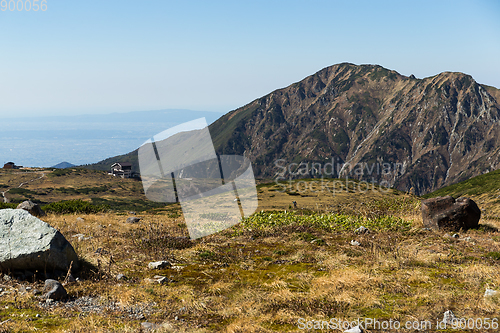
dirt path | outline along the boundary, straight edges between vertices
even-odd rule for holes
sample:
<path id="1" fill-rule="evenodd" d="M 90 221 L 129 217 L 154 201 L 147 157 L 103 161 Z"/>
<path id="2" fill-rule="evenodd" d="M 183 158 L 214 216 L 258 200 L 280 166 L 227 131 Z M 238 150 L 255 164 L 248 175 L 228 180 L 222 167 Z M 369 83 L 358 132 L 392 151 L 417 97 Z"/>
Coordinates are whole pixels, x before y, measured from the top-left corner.
<path id="1" fill-rule="evenodd" d="M 43 178 L 44 176 L 45 178 L 45 172 L 41 172 L 41 176 L 30 180 L 25 182 L 23 182 L 16 188 L 20 188 L 23 186 L 27 184 Z M 10 201 L 5 194 L 11 189 L 8 189 L 0 193 L 1 195 L 0 201 L 1 199 L 3 202 L 4 203 L 9 203 Z"/>
<path id="2" fill-rule="evenodd" d="M 5 194 L 8 190 L 4 192 L 0 192 L 0 193 L 2 196 L 3 203 L 9 203 L 9 199 L 5 196 Z"/>
<path id="3" fill-rule="evenodd" d="M 33 179 L 30 180 L 26 182 L 22 183 L 17 187 L 19 188 L 23 187 L 22 186 L 34 181 L 38 180 L 44 177 L 45 175 L 46 174 L 42 172 L 42 175 L 40 177 Z"/>

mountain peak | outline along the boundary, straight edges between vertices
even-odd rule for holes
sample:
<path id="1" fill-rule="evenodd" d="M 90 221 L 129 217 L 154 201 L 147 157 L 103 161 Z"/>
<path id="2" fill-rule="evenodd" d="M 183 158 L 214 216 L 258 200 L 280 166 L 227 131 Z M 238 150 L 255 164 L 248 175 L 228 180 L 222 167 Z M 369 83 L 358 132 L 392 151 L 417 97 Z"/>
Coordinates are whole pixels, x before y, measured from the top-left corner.
<path id="1" fill-rule="evenodd" d="M 497 149 L 500 145 L 500 132 L 495 124 L 500 117 L 497 100 L 469 75 L 455 72 L 444 72 L 432 77 L 421 79 L 407 77 L 378 65 L 355 65 L 348 62 L 327 67 L 287 87 L 276 90 L 222 117 L 210 127 L 217 151 L 222 154 L 244 154 L 253 161 L 256 175 L 262 178 L 273 178 L 281 169 L 275 165 L 278 160 L 291 166 L 297 163 L 324 163 L 333 159 L 342 164 L 347 163 L 356 165 L 389 163 L 404 166 L 387 174 L 372 175 L 373 180 L 403 190 L 414 188 L 417 194 L 425 193 L 472 175 L 482 173 L 486 169 L 493 169 L 500 165 Z M 360 179 L 371 180 L 364 175 Z M 308 173 L 307 177 L 316 176 Z"/>
<path id="2" fill-rule="evenodd" d="M 276 90 L 224 115 L 209 126 L 213 142 L 218 154 L 243 155 L 251 159 L 255 176 L 262 179 L 286 180 L 300 178 L 346 176 L 406 191 L 412 189 L 416 195 L 428 193 L 441 187 L 496 169 L 500 166 L 500 90 L 478 84 L 470 75 L 454 72 L 445 72 L 419 80 L 413 76 L 408 77 L 378 65 L 342 63 L 327 67 L 287 87 Z M 119 158 L 132 162 L 137 170 L 137 151 Z M 321 172 L 329 165 L 331 173 Z"/>

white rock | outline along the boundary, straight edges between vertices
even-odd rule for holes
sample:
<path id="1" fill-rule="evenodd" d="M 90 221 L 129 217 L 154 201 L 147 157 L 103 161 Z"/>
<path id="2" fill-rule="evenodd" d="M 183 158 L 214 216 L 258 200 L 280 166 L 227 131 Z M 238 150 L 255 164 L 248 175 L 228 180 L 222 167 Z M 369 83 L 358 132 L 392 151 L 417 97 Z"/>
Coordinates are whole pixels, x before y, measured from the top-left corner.
<path id="1" fill-rule="evenodd" d="M 161 269 L 172 266 L 171 265 L 170 262 L 166 261 L 159 261 L 155 262 L 151 262 L 148 264 L 148 268 L 151 269 Z"/>
<path id="2" fill-rule="evenodd" d="M 355 233 L 360 234 L 370 233 L 369 229 L 363 226 L 360 226 L 359 228 L 355 230 Z"/>
<path id="3" fill-rule="evenodd" d="M 344 333 L 363 333 L 363 331 L 359 326 L 355 326 L 357 327 L 354 327 L 350 329 L 344 331 Z"/>
<path id="4" fill-rule="evenodd" d="M 447 324 L 451 325 L 453 320 L 454 318 L 455 320 L 455 316 L 451 310 L 447 310 L 444 314 L 443 321 L 444 322 Z"/>
<path id="5" fill-rule="evenodd" d="M 485 297 L 490 297 L 498 295 L 498 291 L 490 289 L 486 289 L 484 296 Z"/>
<path id="6" fill-rule="evenodd" d="M 359 242 L 355 240 L 351 240 L 350 245 L 354 246 L 358 246 L 361 244 Z"/>

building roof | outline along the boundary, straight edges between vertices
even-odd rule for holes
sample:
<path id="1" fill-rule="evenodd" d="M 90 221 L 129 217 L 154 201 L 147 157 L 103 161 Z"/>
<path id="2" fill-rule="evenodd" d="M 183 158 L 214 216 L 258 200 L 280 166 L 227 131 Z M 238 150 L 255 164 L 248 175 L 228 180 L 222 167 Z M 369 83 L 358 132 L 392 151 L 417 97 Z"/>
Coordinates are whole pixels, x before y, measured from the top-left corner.
<path id="1" fill-rule="evenodd" d="M 111 167 L 112 167 L 116 165 L 119 165 L 123 167 L 131 167 L 132 165 L 131 163 L 127 162 L 117 162 L 111 165 Z"/>

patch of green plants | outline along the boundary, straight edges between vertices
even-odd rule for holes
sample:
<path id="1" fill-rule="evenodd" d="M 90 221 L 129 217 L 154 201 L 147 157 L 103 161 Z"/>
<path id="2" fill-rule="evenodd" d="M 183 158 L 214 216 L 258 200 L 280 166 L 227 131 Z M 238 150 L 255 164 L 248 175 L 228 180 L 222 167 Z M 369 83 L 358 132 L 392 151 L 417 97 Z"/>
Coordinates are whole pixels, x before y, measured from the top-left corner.
<path id="1" fill-rule="evenodd" d="M 500 181 L 500 170 L 497 170 L 463 181 L 459 183 L 448 186 L 423 196 L 425 198 L 429 198 L 433 197 L 450 195 L 456 198 L 465 195 L 480 195 L 486 193 L 499 193 L 500 187 L 499 185 Z"/>
<path id="2" fill-rule="evenodd" d="M 92 204 L 97 205 L 104 205 L 115 211 L 144 211 L 159 208 L 165 207 L 166 203 L 160 203 L 147 200 L 133 199 L 134 200 L 118 199 L 91 198 Z"/>
<path id="3" fill-rule="evenodd" d="M 203 251 L 199 253 L 198 252 L 199 257 L 203 259 L 210 259 L 214 257 L 216 255 L 213 252 L 209 251 Z"/>
<path id="4" fill-rule="evenodd" d="M 500 260 L 500 252 L 488 252 L 486 256 L 495 260 Z"/>
<path id="5" fill-rule="evenodd" d="M 9 190 L 10 195 L 11 194 L 24 195 L 24 196 L 29 195 L 37 195 L 38 193 L 38 192 L 23 188 L 13 188 Z"/>
<path id="6" fill-rule="evenodd" d="M 56 191 L 61 192 L 65 194 L 82 194 L 87 195 L 91 193 L 95 194 L 101 192 L 106 192 L 109 188 L 109 186 L 105 185 L 101 185 L 103 186 L 92 187 L 72 188 L 67 188 L 63 187 L 56 189 Z"/>
<path id="7" fill-rule="evenodd" d="M 54 202 L 41 207 L 45 212 L 50 212 L 60 214 L 69 214 L 74 213 L 91 214 L 101 212 L 109 210 L 109 206 L 105 205 L 95 205 L 89 202 L 81 200 L 69 200 L 63 201 Z"/>
<path id="8" fill-rule="evenodd" d="M 7 209 L 9 208 L 14 209 L 16 208 L 18 204 L 16 203 L 1 203 L 0 201 L 0 209 Z"/>
<path id="9" fill-rule="evenodd" d="M 411 227 L 411 223 L 400 218 L 391 216 L 381 216 L 373 218 L 367 218 L 360 216 L 356 216 L 341 214 L 309 212 L 309 215 L 302 215 L 294 211 L 261 211 L 243 220 L 241 224 L 244 228 L 265 230 L 270 228 L 291 225 L 306 225 L 330 232 L 345 231 L 353 231 L 361 226 L 364 226 L 373 231 L 409 231 Z"/>

